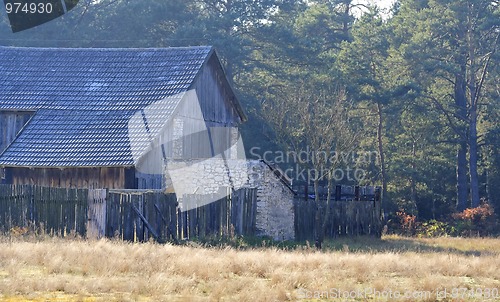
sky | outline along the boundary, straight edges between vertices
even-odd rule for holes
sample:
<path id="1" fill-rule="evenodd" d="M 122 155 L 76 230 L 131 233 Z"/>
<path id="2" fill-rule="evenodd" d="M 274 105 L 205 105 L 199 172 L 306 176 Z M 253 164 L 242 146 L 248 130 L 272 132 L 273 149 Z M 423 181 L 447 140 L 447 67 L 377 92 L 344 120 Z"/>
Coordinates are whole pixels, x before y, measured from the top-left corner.
<path id="1" fill-rule="evenodd" d="M 392 4 L 395 0 L 376 0 L 375 2 L 383 8 L 390 8 Z"/>
<path id="2" fill-rule="evenodd" d="M 389 9 L 392 7 L 393 3 L 397 0 L 357 0 L 357 1 L 353 3 L 368 4 L 375 4 L 382 9 L 382 14 L 386 17 L 390 16 L 389 15 Z M 358 17 L 359 17 L 360 13 L 360 11 L 353 11 L 353 14 Z M 363 12 L 362 8 L 361 12 Z"/>

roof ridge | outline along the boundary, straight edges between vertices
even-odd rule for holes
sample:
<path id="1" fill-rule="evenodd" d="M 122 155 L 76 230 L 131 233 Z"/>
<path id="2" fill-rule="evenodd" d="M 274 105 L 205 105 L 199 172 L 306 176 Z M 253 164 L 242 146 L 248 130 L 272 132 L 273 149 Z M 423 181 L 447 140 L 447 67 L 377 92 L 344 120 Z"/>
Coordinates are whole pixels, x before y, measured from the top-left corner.
<path id="1" fill-rule="evenodd" d="M 212 50 L 214 47 L 210 45 L 188 46 L 172 47 L 171 46 L 167 47 L 147 47 L 143 48 L 137 47 L 129 47 L 131 48 L 123 47 L 112 47 L 108 48 L 104 47 L 45 47 L 16 46 L 4 46 L 0 45 L 0 48 L 20 49 L 33 50 L 80 50 L 103 51 L 136 51 L 159 50 L 176 50 L 203 49 Z"/>

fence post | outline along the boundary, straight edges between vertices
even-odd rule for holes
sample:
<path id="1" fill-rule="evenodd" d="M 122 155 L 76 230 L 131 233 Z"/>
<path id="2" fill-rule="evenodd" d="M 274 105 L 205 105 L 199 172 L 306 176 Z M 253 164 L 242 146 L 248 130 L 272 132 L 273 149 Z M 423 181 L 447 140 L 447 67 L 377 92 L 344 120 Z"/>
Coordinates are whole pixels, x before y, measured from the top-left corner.
<path id="1" fill-rule="evenodd" d="M 382 224 L 383 216 L 382 212 L 381 189 L 380 187 L 376 187 L 375 191 L 374 200 L 374 213 L 376 221 L 375 226 L 376 224 L 376 229 L 375 234 L 377 237 L 381 237 L 382 233 Z"/>
<path id="2" fill-rule="evenodd" d="M 340 201 L 341 199 L 342 190 L 342 186 L 340 185 L 336 185 L 335 192 L 335 201 Z"/>

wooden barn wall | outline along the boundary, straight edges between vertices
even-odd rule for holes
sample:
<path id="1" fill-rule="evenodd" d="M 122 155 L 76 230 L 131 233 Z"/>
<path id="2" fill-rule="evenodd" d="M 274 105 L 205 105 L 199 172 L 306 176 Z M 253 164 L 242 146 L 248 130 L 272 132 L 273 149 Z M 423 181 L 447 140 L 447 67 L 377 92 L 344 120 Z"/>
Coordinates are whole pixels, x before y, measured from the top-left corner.
<path id="1" fill-rule="evenodd" d="M 192 87 L 197 95 L 187 95 L 187 99 L 183 102 L 178 114 L 183 120 L 183 151 L 182 158 L 186 159 L 203 158 L 209 158 L 226 150 L 233 143 L 230 128 L 236 128 L 242 121 L 233 103 L 235 97 L 225 77 L 225 75 L 216 57 L 212 56 L 201 71 Z"/>
<path id="2" fill-rule="evenodd" d="M 171 150 L 169 140 L 171 140 L 171 132 L 168 126 L 163 131 L 156 140 L 152 145 L 151 143 L 152 148 L 147 152 L 147 154 L 140 158 L 137 164 L 138 170 L 140 172 L 153 174 L 162 172 L 161 167 L 158 166 L 159 160 L 163 158 L 165 151 L 165 156 L 171 156 Z"/>
<path id="3" fill-rule="evenodd" d="M 235 97 L 225 78 L 225 74 L 220 65 L 216 56 L 212 56 L 197 77 L 189 92 L 185 94 L 173 118 L 167 122 L 161 133 L 155 140 L 150 151 L 140 159 L 136 166 L 136 173 L 137 189 L 160 189 L 164 183 L 164 164 L 166 159 L 182 159 L 186 160 L 210 158 L 223 152 L 228 151 L 230 146 L 235 143 L 231 129 L 235 129 L 242 121 L 233 103 Z"/>
<path id="4" fill-rule="evenodd" d="M 6 172 L 8 183 L 16 185 L 34 185 L 50 187 L 77 188 L 106 188 L 119 189 L 132 188 L 136 186 L 134 178 L 133 169 L 121 168 L 110 168 L 104 167 L 102 168 L 68 168 L 64 169 L 52 168 L 7 168 Z"/>
<path id="5" fill-rule="evenodd" d="M 9 144 L 14 140 L 18 133 L 23 127 L 33 114 L 33 112 L 11 111 L 0 111 L 0 153 L 4 151 Z"/>
<path id="6" fill-rule="evenodd" d="M 169 121 L 160 134 L 155 140 L 150 150 L 137 162 L 135 174 L 136 186 L 133 188 L 140 189 L 160 189 L 163 187 L 164 179 L 164 166 L 166 158 L 171 158 L 173 154 L 172 150 L 173 142 L 173 136 L 172 134 L 173 130 L 171 121 Z"/>
<path id="7" fill-rule="evenodd" d="M 225 77 L 224 71 L 222 70 L 216 57 L 212 56 L 209 60 L 206 65 L 201 71 L 193 87 L 196 91 L 201 107 L 205 121 L 214 123 L 218 125 L 226 126 L 230 125 L 236 127 L 242 122 L 238 113 L 232 102 L 235 101 L 235 97 Z"/>
<path id="8" fill-rule="evenodd" d="M 207 130 L 208 125 L 203 118 L 203 114 L 195 93 L 190 93 L 182 103 L 180 113 L 175 117 L 174 126 L 174 143 L 179 144 L 173 148 L 181 151 L 174 151 L 174 155 L 173 158 L 182 159 L 211 158 L 213 153 L 211 148 L 209 132 Z"/>

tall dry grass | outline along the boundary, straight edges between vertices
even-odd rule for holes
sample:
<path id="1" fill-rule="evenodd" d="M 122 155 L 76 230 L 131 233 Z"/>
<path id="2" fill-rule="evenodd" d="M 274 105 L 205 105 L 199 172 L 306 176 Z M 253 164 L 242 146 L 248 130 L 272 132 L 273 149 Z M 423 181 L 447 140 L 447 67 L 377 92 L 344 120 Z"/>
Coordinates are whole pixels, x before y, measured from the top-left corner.
<path id="1" fill-rule="evenodd" d="M 342 241 L 342 249 L 319 252 L 301 246 L 292 252 L 274 248 L 241 250 L 230 248 L 210 248 L 153 244 L 134 244 L 109 240 L 93 241 L 50 239 L 39 241 L 7 240 L 0 241 L 0 300 L 19 301 L 30 299 L 34 301 L 110 301 L 246 301 L 294 301 L 300 298 L 303 291 L 328 291 L 335 289 L 346 291 L 372 288 L 381 291 L 435 291 L 439 288 L 500 288 L 500 239 L 410 239 L 395 237 L 388 237 L 378 241 L 366 238 L 366 248 L 362 249 L 363 239 Z"/>

